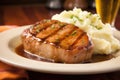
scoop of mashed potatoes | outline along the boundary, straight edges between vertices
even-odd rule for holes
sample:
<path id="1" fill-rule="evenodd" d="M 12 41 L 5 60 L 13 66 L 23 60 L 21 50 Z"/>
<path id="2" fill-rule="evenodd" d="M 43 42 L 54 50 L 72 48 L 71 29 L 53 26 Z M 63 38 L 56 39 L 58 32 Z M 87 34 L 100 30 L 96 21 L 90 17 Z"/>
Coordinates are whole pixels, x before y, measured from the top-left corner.
<path id="1" fill-rule="evenodd" d="M 54 15 L 52 18 L 53 19 L 58 20 L 64 22 L 70 23 L 75 25 L 79 27 L 81 29 L 88 33 L 88 34 L 92 41 L 94 45 L 94 54 L 110 54 L 120 49 L 120 44 L 119 40 L 118 40 L 113 36 L 113 32 L 111 26 L 108 24 L 103 24 L 98 14 L 93 14 L 89 12 L 85 11 L 82 11 L 82 10 L 78 8 L 74 8 L 73 10 L 65 11 L 64 11 L 59 14 Z"/>

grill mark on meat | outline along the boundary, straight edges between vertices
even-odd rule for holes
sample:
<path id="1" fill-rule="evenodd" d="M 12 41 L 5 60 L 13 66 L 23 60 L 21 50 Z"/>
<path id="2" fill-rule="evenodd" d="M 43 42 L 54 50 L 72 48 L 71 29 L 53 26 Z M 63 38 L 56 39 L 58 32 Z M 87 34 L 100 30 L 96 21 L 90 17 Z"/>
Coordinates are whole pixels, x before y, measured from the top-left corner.
<path id="1" fill-rule="evenodd" d="M 70 49 L 70 45 L 71 47 L 81 35 L 82 37 L 82 34 L 85 33 L 78 28 L 74 30 L 70 35 L 60 42 L 60 46 L 65 49 Z"/>
<path id="2" fill-rule="evenodd" d="M 55 32 L 57 33 L 53 35 L 47 39 L 46 40 L 47 42 L 52 43 L 58 43 L 67 36 L 75 29 L 74 25 L 67 25 L 65 26 L 60 30 L 57 32 Z"/>
<path id="3" fill-rule="evenodd" d="M 44 39 L 51 35 L 57 31 L 61 28 L 59 24 L 57 23 L 55 24 L 53 24 L 47 28 L 38 33 L 36 36 L 38 38 Z"/>
<path id="4" fill-rule="evenodd" d="M 85 46 L 86 48 L 91 45 L 89 43 L 87 40 L 88 40 L 88 37 L 85 32 L 82 36 L 79 37 L 81 38 L 77 38 L 79 39 L 75 41 L 75 42 L 71 47 L 71 49 L 73 49 L 77 47 L 80 49 L 84 48 Z"/>
<path id="5" fill-rule="evenodd" d="M 34 25 L 32 27 L 30 30 L 31 33 L 35 35 L 36 34 L 40 32 L 41 30 L 45 29 L 53 24 L 59 22 L 55 20 L 49 21 L 51 20 L 44 20 L 40 22 L 38 22 Z"/>

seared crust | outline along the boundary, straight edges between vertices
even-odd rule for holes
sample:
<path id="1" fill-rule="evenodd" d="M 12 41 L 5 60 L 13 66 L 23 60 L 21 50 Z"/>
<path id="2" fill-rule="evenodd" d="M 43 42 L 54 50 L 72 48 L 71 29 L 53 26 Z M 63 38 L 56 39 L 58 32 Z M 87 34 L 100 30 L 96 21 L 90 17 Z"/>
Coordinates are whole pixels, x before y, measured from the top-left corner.
<path id="1" fill-rule="evenodd" d="M 72 63 L 76 63 L 83 62 L 91 58 L 93 51 L 93 47 L 92 43 L 89 38 L 87 34 L 83 31 L 77 27 L 71 24 L 64 23 L 56 20 L 44 20 L 37 23 L 33 26 L 27 29 L 23 32 L 21 36 L 22 38 L 22 42 L 25 50 L 31 52 L 32 54 L 36 54 L 49 59 L 53 59 L 56 62 Z"/>

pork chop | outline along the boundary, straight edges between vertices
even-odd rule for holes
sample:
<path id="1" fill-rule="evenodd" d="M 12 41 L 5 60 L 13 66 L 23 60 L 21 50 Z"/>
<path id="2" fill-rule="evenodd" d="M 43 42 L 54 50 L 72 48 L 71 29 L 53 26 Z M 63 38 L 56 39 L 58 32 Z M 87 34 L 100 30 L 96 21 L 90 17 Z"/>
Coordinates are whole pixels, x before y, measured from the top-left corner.
<path id="1" fill-rule="evenodd" d="M 36 24 L 29 28 L 23 31 L 22 36 L 21 34 L 22 42 L 22 43 L 24 47 L 25 51 L 27 51 L 33 54 L 35 54 L 45 58 L 48 59 L 54 60 L 55 62 L 70 63 L 80 63 L 90 59 L 92 57 L 93 51 L 93 45 L 89 37 L 86 32 L 85 32 L 76 26 L 75 25 L 62 22 L 55 20 L 43 20 L 41 21 L 36 23 Z"/>

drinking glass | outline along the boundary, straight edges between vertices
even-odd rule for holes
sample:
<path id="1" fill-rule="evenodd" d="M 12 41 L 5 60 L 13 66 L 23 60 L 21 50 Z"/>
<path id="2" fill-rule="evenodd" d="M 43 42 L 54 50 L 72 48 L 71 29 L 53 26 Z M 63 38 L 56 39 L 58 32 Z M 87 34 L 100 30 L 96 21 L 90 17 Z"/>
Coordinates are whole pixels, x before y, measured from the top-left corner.
<path id="1" fill-rule="evenodd" d="M 119 8 L 120 4 L 120 0 L 95 0 L 96 8 L 97 12 L 100 16 L 103 23 L 109 23 L 112 27 L 116 28 L 114 26 L 115 21 Z"/>

